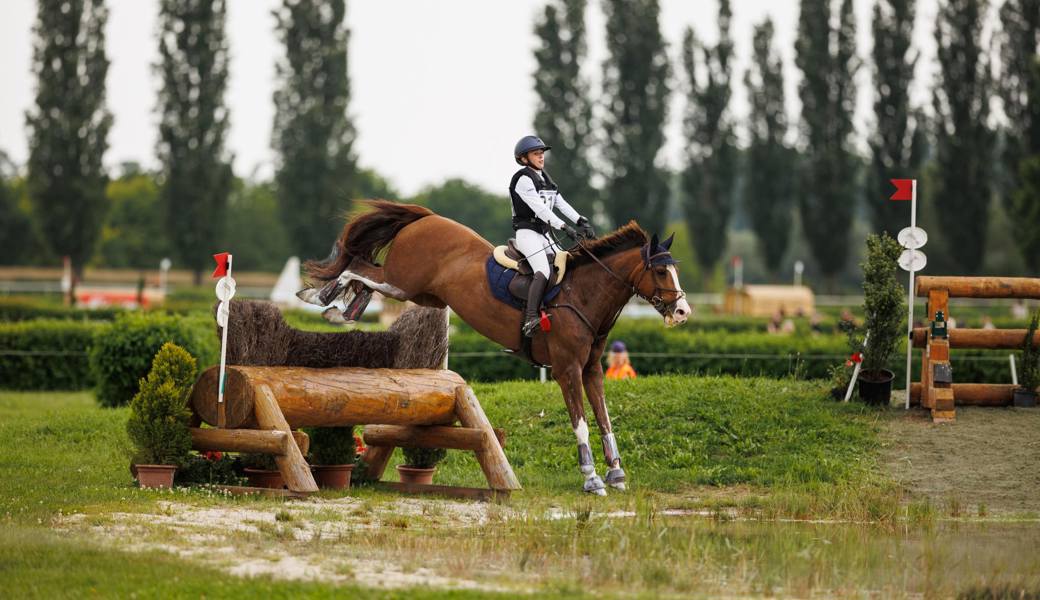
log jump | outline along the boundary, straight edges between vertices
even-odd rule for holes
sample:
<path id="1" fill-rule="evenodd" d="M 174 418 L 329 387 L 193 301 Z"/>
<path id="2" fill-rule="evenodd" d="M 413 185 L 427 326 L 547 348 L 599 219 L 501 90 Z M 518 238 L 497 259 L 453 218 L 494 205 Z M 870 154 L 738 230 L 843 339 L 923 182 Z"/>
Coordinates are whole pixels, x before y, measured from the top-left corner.
<path id="1" fill-rule="evenodd" d="M 956 405 L 1006 406 L 1011 404 L 1014 386 L 1006 384 L 968 383 L 954 383 L 949 351 L 953 348 L 982 349 L 1019 349 L 1028 333 L 1025 329 L 947 329 L 945 323 L 949 318 L 949 298 L 999 298 L 1040 299 L 1040 278 L 984 277 L 947 277 L 921 276 L 916 279 L 915 296 L 927 298 L 927 313 L 932 322 L 930 327 L 913 329 L 911 342 L 915 348 L 923 348 L 921 382 L 912 384 L 910 392 L 910 402 L 930 409 L 933 422 L 954 421 Z M 1040 344 L 1040 332 L 1033 341 Z"/>
<path id="2" fill-rule="evenodd" d="M 193 413 L 191 433 L 194 449 L 273 454 L 291 495 L 310 494 L 318 490 L 305 459 L 310 439 L 297 428 L 365 425 L 363 436 L 368 448 L 364 456 L 369 480 L 380 480 L 395 447 L 441 448 L 473 452 L 488 482 L 488 488 L 385 484 L 405 492 L 428 492 L 483 499 L 522 489 L 503 451 L 504 434 L 492 427 L 476 396 L 461 375 L 441 368 L 448 348 L 443 309 L 410 309 L 386 332 L 312 333 L 289 328 L 273 304 L 234 300 L 229 328 L 229 342 L 223 406 L 217 402 L 218 366 L 205 370 L 199 377 L 188 400 Z"/>

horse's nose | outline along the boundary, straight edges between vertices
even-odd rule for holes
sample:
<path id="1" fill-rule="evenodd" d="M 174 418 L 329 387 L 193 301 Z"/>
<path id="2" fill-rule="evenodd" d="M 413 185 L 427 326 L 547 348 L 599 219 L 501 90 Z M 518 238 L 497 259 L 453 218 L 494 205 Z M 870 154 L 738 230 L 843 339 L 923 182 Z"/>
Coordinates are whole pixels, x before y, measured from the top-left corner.
<path id="1" fill-rule="evenodd" d="M 676 323 L 682 323 L 686 321 L 690 315 L 691 311 L 691 308 L 685 300 L 681 300 L 677 305 L 673 313 L 673 317 Z"/>

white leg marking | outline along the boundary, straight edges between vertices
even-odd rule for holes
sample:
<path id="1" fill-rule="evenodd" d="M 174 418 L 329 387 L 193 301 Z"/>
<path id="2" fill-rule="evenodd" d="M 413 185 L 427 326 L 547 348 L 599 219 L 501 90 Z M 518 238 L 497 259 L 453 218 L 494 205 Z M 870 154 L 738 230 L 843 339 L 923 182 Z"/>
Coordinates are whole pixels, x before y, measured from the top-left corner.
<path id="1" fill-rule="evenodd" d="M 584 418 L 580 418 L 578 424 L 574 429 L 574 431 L 579 443 L 588 445 L 589 441 L 589 430 Z"/>

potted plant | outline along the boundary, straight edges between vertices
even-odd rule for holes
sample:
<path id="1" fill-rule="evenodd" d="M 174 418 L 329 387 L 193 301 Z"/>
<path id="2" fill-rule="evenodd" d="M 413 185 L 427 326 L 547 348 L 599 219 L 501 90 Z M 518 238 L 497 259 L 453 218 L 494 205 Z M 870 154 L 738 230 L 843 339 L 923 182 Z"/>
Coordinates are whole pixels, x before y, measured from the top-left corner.
<path id="1" fill-rule="evenodd" d="M 862 355 L 862 365 L 859 377 L 859 396 L 867 404 L 889 405 L 894 373 L 886 368 L 890 358 L 904 336 L 903 303 L 906 294 L 897 279 L 898 261 L 902 248 L 895 239 L 884 233 L 867 237 L 867 260 L 862 264 L 864 275 L 864 311 L 866 316 L 864 327 L 867 343 Z"/>
<path id="2" fill-rule="evenodd" d="M 281 489 L 285 487 L 284 481 L 273 455 L 261 453 L 248 453 L 242 455 L 240 459 L 244 474 L 248 480 L 250 487 Z"/>
<path id="3" fill-rule="evenodd" d="M 1040 345 L 1036 344 L 1034 340 L 1040 321 L 1040 311 L 1036 312 L 1033 316 L 1023 342 L 1020 366 L 1019 387 L 1014 390 L 1013 397 L 1014 407 L 1035 407 L 1037 403 L 1037 391 L 1040 386 Z"/>
<path id="4" fill-rule="evenodd" d="M 352 426 L 348 427 L 329 427 L 315 428 L 309 431 L 311 440 L 310 463 L 317 483 L 321 488 L 341 490 L 350 488 L 351 477 L 357 458 L 357 448 Z"/>
<path id="5" fill-rule="evenodd" d="M 438 463 L 446 457 L 447 451 L 442 448 L 407 448 L 403 449 L 405 464 L 396 466 L 402 483 L 417 484 L 432 484 L 432 479 Z"/>
<path id="6" fill-rule="evenodd" d="M 140 388 L 131 401 L 127 432 L 135 447 L 135 452 L 132 461 L 133 471 L 142 487 L 153 488 L 168 488 L 172 486 L 174 476 L 178 467 L 187 462 L 191 449 L 191 438 L 189 430 L 190 411 L 187 406 L 187 399 L 195 379 L 196 367 L 195 359 L 184 349 L 172 343 L 165 343 L 154 357 L 150 372 L 140 383 Z"/>

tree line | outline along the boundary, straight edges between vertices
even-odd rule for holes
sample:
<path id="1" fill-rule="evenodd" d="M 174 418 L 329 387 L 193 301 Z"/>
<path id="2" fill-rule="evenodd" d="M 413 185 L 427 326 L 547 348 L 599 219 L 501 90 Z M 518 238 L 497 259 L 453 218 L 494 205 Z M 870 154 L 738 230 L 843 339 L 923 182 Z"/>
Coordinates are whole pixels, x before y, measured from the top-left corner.
<path id="1" fill-rule="evenodd" d="M 754 232 L 758 253 L 770 276 L 777 279 L 790 246 L 804 241 L 820 275 L 832 282 L 850 262 L 850 234 L 858 217 L 867 217 L 873 229 L 895 232 L 906 225 L 906 204 L 886 201 L 891 177 L 918 177 L 925 195 L 922 208 L 945 265 L 965 274 L 980 271 L 995 206 L 1008 215 L 1017 251 L 1033 271 L 1040 251 L 1040 0 L 1002 0 L 992 57 L 982 33 L 987 0 L 941 0 L 934 27 L 938 65 L 930 112 L 911 103 L 909 93 L 919 55 L 912 43 L 916 0 L 875 0 L 871 25 L 874 43 L 865 62 L 857 45 L 852 0 L 801 0 L 795 47 L 800 115 L 788 115 L 784 70 L 769 18 L 753 26 L 752 63 L 744 73 L 734 73 L 730 0 L 718 0 L 717 42 L 706 44 L 692 27 L 686 29 L 675 65 L 660 29 L 659 0 L 601 0 L 608 52 L 598 90 L 591 85 L 587 65 L 587 0 L 548 0 L 534 22 L 536 70 L 531 78 L 539 101 L 532 127 L 555 146 L 549 163 L 575 206 L 605 228 L 636 219 L 648 230 L 661 231 L 672 222 L 685 221 L 688 247 L 707 283 L 725 254 L 728 231 L 739 217 Z M 507 201 L 462 180 L 451 180 L 404 199 L 378 173 L 358 168 L 354 127 L 348 115 L 351 87 L 347 64 L 350 32 L 345 25 L 346 0 L 284 0 L 275 11 L 275 30 L 283 50 L 276 64 L 275 116 L 271 143 L 277 158 L 272 182 L 248 182 L 234 175 L 225 142 L 229 112 L 224 100 L 228 74 L 225 0 L 160 0 L 158 25 L 159 132 L 156 153 L 162 168 L 151 174 L 130 163 L 111 175 L 102 164 L 112 117 L 105 104 L 107 9 L 103 0 L 40 0 L 33 30 L 33 69 L 37 77 L 35 106 L 28 111 L 29 157 L 24 178 L 0 155 L 0 231 L 7 263 L 38 262 L 70 255 L 76 274 L 87 264 L 151 269 L 166 254 L 201 278 L 213 248 L 234 248 L 239 268 L 277 269 L 285 256 L 320 257 L 326 253 L 353 198 L 382 197 L 423 203 L 497 241 L 510 235 Z M 672 94 L 682 96 L 684 154 L 681 169 L 672 173 L 659 159 Z M 858 149 L 854 121 L 857 71 L 870 68 L 874 102 L 866 155 Z M 748 118 L 737 123 L 732 92 L 739 83 L 747 89 Z M 999 98 L 1006 124 L 996 127 L 989 107 Z"/>

